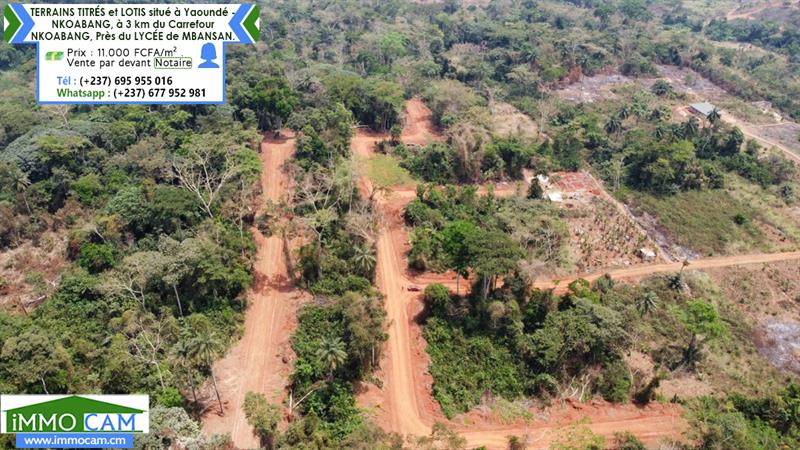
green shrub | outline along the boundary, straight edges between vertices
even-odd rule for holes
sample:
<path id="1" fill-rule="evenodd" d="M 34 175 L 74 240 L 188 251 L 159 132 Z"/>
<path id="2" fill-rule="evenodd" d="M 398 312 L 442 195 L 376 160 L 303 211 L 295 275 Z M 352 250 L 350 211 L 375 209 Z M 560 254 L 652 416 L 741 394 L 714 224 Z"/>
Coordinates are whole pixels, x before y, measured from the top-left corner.
<path id="1" fill-rule="evenodd" d="M 610 450 L 647 450 L 647 447 L 633 434 L 627 431 L 622 432 L 616 432 L 614 435 L 614 443 Z"/>
<path id="2" fill-rule="evenodd" d="M 628 368 L 622 359 L 616 359 L 604 365 L 602 374 L 598 382 L 598 390 L 605 400 L 612 402 L 619 403 L 627 402 L 630 397 L 630 391 L 632 386 L 632 382 Z"/>
<path id="3" fill-rule="evenodd" d="M 99 176 L 95 174 L 91 173 L 78 178 L 71 186 L 72 191 L 77 195 L 80 202 L 90 206 L 95 204 L 98 199 L 104 192 L 104 188 Z"/>
<path id="4" fill-rule="evenodd" d="M 82 245 L 77 260 L 78 265 L 84 268 L 91 273 L 97 273 L 107 269 L 113 266 L 115 262 L 114 249 L 110 244 L 98 244 L 89 242 Z"/>
<path id="5" fill-rule="evenodd" d="M 438 283 L 427 286 L 424 292 L 424 300 L 426 308 L 434 315 L 440 317 L 444 317 L 447 313 L 448 307 L 451 302 L 450 291 L 444 286 Z"/>
<path id="6" fill-rule="evenodd" d="M 444 414 L 450 418 L 479 404 L 484 393 L 488 392 L 513 400 L 524 393 L 524 381 L 526 376 L 509 350 L 487 336 L 467 336 L 459 329 L 454 329 L 445 322 L 435 318 L 428 321 L 423 331 L 428 345 L 427 349 L 432 361 L 430 369 L 434 379 L 433 394 L 441 406 Z"/>
<path id="7" fill-rule="evenodd" d="M 184 407 L 186 403 L 186 400 L 180 392 L 179 390 L 173 387 L 167 387 L 165 391 L 157 396 L 157 402 L 161 405 L 168 407 Z"/>

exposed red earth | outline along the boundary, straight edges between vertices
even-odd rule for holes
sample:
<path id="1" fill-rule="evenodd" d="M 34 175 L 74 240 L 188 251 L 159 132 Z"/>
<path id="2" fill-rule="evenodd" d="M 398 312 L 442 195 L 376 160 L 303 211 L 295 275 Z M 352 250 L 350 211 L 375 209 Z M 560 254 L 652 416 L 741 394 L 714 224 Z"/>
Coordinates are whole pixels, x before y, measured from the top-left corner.
<path id="1" fill-rule="evenodd" d="M 240 342 L 214 365 L 221 397 L 224 403 L 225 415 L 220 415 L 216 405 L 210 405 L 203 418 L 203 430 L 207 433 L 230 433 L 234 444 L 238 448 L 259 448 L 259 442 L 245 416 L 243 408 L 244 396 L 248 391 L 263 393 L 270 401 L 278 403 L 284 399 L 293 356 L 289 341 L 296 324 L 296 309 L 303 291 L 295 288 L 289 278 L 280 236 L 264 237 L 255 227 L 252 231 L 257 245 L 257 258 L 254 269 L 254 283 L 248 296 L 249 304 L 246 314 L 244 334 Z M 288 192 L 288 181 L 280 166 L 294 154 L 295 138 L 264 139 L 261 149 L 261 156 L 263 169 L 261 181 L 264 200 L 277 201 Z"/>
<path id="2" fill-rule="evenodd" d="M 683 427 L 679 407 L 672 405 L 656 405 L 645 409 L 601 403 L 589 405 L 579 404 L 554 408 L 547 420 L 530 423 L 500 424 L 472 413 L 467 415 L 469 425 L 447 421 L 431 393 L 433 381 L 427 370 L 429 360 L 420 328 L 415 319 L 422 307 L 419 293 L 408 289 L 432 282 L 455 280 L 447 275 L 426 274 L 417 278 L 408 273 L 405 255 L 407 240 L 400 215 L 404 206 L 414 197 L 392 192 L 377 201 L 386 219 L 386 226 L 381 230 L 377 243 L 377 284 L 384 294 L 389 336 L 381 363 L 380 377 L 383 381 L 383 388 L 365 384 L 359 397 L 359 404 L 371 411 L 374 420 L 388 430 L 402 434 L 428 435 L 434 422 L 448 422 L 466 438 L 469 446 L 484 446 L 488 448 L 507 448 L 507 436 L 514 435 L 525 438 L 530 448 L 546 448 L 556 439 L 563 428 L 586 419 L 591 432 L 609 436 L 618 431 L 629 430 L 649 444 L 654 444 L 663 438 L 680 438 Z M 413 130 L 428 129 L 429 113 L 421 102 L 413 101 L 414 107 L 407 107 L 406 126 Z M 388 137 L 359 131 L 353 141 L 353 152 L 360 156 L 369 156 L 375 143 Z M 513 188 L 495 190 L 501 195 L 513 195 Z M 360 184 L 367 194 L 371 185 L 367 179 Z M 416 131 L 402 136 L 420 137 Z M 427 142 L 411 142 L 422 146 Z M 438 138 L 433 134 L 429 140 Z"/>
<path id="3" fill-rule="evenodd" d="M 385 429 L 405 435 L 427 435 L 436 421 L 446 422 L 465 436 L 470 446 L 485 446 L 490 449 L 507 447 L 507 436 L 516 435 L 526 440 L 529 448 L 546 448 L 572 426 L 585 426 L 595 433 L 610 437 L 616 431 L 630 431 L 650 446 L 665 438 L 679 439 L 684 429 L 680 406 L 653 404 L 645 408 L 596 402 L 585 403 L 569 402 L 541 411 L 546 417 L 528 422 L 500 423 L 487 415 L 474 411 L 448 422 L 431 393 L 432 379 L 427 370 L 429 360 L 421 330 L 415 319 L 422 307 L 419 290 L 429 283 L 440 282 L 455 288 L 455 278 L 448 274 L 412 274 L 407 269 L 406 254 L 408 243 L 401 217 L 402 209 L 416 194 L 407 189 L 376 196 L 378 206 L 385 218 L 377 243 L 377 284 L 384 294 L 389 336 L 378 375 L 383 381 L 383 388 L 365 382 L 360 388 L 358 403 Z M 215 408 L 209 408 L 203 420 L 204 431 L 208 433 L 230 432 L 237 448 L 257 448 L 258 442 L 246 421 L 242 407 L 244 394 L 249 391 L 262 392 L 270 401 L 279 402 L 284 399 L 286 381 L 291 369 L 292 355 L 289 340 L 294 328 L 296 308 L 300 301 L 301 291 L 290 284 L 279 237 L 264 238 L 254 229 L 258 249 L 254 287 L 251 292 L 243 339 L 215 367 L 221 394 L 225 404 L 225 416 L 218 415 Z M 262 149 L 263 172 L 262 183 L 265 198 L 275 201 L 289 189 L 280 165 L 293 153 L 295 139 L 265 139 Z M 406 128 L 402 136 L 418 146 L 439 138 L 430 123 L 430 112 L 421 101 L 412 100 L 407 107 Z M 800 252 L 710 258 L 692 261 L 688 270 L 800 259 Z M 682 262 L 636 266 L 609 271 L 612 278 L 637 279 L 653 274 L 679 271 Z M 389 136 L 357 130 L 352 142 L 353 154 L 369 158 L 375 144 Z M 557 280 L 543 279 L 534 284 L 539 288 L 553 288 L 563 291 L 572 280 L 579 278 L 594 280 L 604 274 L 577 274 Z M 363 176 L 359 185 L 363 194 L 371 194 L 372 184 Z M 500 195 L 513 195 L 514 188 L 501 186 L 494 191 Z"/>

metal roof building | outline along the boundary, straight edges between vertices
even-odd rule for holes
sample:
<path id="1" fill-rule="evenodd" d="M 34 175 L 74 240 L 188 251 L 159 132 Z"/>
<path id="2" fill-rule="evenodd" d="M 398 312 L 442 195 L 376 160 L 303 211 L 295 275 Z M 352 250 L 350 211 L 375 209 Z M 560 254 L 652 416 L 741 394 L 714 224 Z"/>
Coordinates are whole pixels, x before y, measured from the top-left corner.
<path id="1" fill-rule="evenodd" d="M 700 115 L 707 118 L 716 107 L 712 104 L 707 102 L 702 102 L 700 103 L 694 103 L 689 105 L 689 109 L 694 113 Z"/>

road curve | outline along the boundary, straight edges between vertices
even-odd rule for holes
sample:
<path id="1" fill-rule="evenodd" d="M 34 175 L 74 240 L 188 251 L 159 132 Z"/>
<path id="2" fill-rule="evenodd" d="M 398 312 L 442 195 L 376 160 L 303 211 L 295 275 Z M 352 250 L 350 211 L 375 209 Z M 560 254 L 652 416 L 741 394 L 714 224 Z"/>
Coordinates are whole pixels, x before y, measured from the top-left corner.
<path id="1" fill-rule="evenodd" d="M 397 238 L 404 235 L 397 205 L 398 201 L 402 205 L 413 199 L 414 195 L 397 195 L 390 193 L 389 199 L 378 197 L 378 205 L 387 218 L 377 240 L 377 260 L 376 275 L 378 288 L 384 293 L 388 327 L 388 338 L 382 362 L 384 385 L 380 406 L 383 416 L 378 419 L 388 430 L 403 435 L 429 435 L 433 424 L 438 421 L 447 422 L 432 397 L 426 374 L 420 372 L 414 363 L 414 351 L 418 352 L 419 330 L 413 316 L 419 301 L 419 294 L 407 291 L 406 287 L 421 281 L 407 275 L 405 258 Z M 680 408 L 674 407 L 639 410 L 621 409 L 613 405 L 602 410 L 609 413 L 607 417 L 592 415 L 593 420 L 588 426 L 593 432 L 608 436 L 620 430 L 630 430 L 648 444 L 655 444 L 662 438 L 680 436 L 684 425 L 680 417 Z M 524 438 L 530 448 L 548 448 L 563 428 L 562 423 L 554 424 L 466 427 L 451 423 L 466 439 L 470 447 L 483 446 L 490 449 L 507 448 L 508 436 L 515 435 Z M 420 129 L 429 129 L 420 123 L 429 121 L 429 112 L 422 102 L 416 102 L 407 109 L 406 126 L 415 131 L 403 134 L 419 145 Z M 353 139 L 353 153 L 361 157 L 369 157 L 375 143 L 387 137 L 358 130 Z M 369 195 L 372 184 L 364 177 L 359 184 L 363 194 Z M 573 418 L 566 423 L 575 423 L 580 418 Z"/>

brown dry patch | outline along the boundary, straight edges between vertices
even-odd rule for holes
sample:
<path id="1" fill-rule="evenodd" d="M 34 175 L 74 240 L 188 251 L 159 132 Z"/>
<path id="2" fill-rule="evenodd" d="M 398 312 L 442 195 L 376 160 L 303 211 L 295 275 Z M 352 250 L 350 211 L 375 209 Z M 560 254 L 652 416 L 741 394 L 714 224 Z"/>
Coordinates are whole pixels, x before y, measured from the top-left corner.
<path id="1" fill-rule="evenodd" d="M 491 128 L 494 133 L 502 137 L 516 137 L 526 139 L 534 139 L 538 138 L 539 134 L 537 125 L 530 117 L 516 109 L 514 106 L 507 103 L 497 102 L 491 108 Z"/>
<path id="2" fill-rule="evenodd" d="M 714 388 L 710 385 L 708 381 L 700 380 L 696 375 L 682 372 L 679 376 L 669 379 L 661 381 L 657 392 L 667 400 L 675 398 L 690 398 L 703 396 L 713 394 Z"/>
<path id="3" fill-rule="evenodd" d="M 800 155 L 800 124 L 792 122 L 785 121 L 778 124 L 764 125 L 757 128 L 758 133 L 765 139 L 779 144 L 794 152 L 795 154 Z"/>
<path id="4" fill-rule="evenodd" d="M 54 292 L 59 283 L 61 275 L 68 266 L 66 254 L 67 239 L 63 234 L 48 231 L 42 234 L 37 245 L 29 241 L 13 249 L 0 252 L 0 305 L 13 308 L 25 314 L 40 304 Z"/>
<path id="5" fill-rule="evenodd" d="M 727 315 L 735 318 L 732 331 L 747 341 L 751 341 L 753 345 L 739 350 L 743 355 L 730 355 L 734 360 L 731 366 L 746 375 L 746 380 L 751 380 L 755 391 L 767 389 L 769 379 L 781 382 L 792 371 L 800 376 L 800 365 L 798 355 L 800 348 L 800 265 L 795 261 L 785 261 L 741 267 L 719 268 L 706 271 L 720 291 L 720 298 L 724 300 L 721 307 L 727 310 Z M 711 355 L 711 359 L 722 358 L 725 355 Z M 736 362 L 734 358 L 742 358 L 742 362 Z"/>
<path id="6" fill-rule="evenodd" d="M 760 323 L 770 319 L 779 318 L 788 318 L 800 320 L 800 265 L 795 261 L 784 261 L 745 267 L 735 267 L 707 270 L 708 274 L 722 290 L 724 297 L 729 299 L 746 318 L 751 323 Z"/>
<path id="7" fill-rule="evenodd" d="M 578 103 L 590 103 L 618 98 L 613 89 L 622 85 L 632 82 L 633 80 L 623 75 L 612 73 L 610 74 L 602 74 L 589 77 L 582 77 L 578 82 L 567 85 L 553 92 L 559 98 Z"/>

